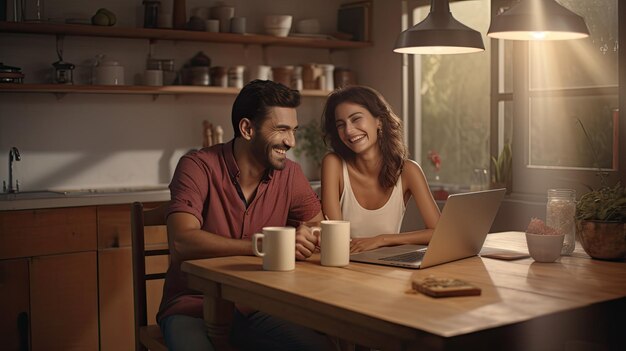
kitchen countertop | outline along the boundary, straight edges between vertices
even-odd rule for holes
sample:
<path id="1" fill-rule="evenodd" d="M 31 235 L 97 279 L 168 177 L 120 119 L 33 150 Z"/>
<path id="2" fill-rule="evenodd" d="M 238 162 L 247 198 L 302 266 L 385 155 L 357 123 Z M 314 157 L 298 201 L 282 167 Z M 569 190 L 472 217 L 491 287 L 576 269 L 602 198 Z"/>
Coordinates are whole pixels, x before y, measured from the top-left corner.
<path id="1" fill-rule="evenodd" d="M 117 204 L 130 204 L 136 201 L 145 202 L 169 201 L 170 197 L 170 193 L 168 187 L 140 187 L 138 188 L 102 189 L 93 189 L 69 191 L 42 191 L 22 192 L 15 194 L 0 194 L 0 211 L 54 208 L 87 206 Z"/>

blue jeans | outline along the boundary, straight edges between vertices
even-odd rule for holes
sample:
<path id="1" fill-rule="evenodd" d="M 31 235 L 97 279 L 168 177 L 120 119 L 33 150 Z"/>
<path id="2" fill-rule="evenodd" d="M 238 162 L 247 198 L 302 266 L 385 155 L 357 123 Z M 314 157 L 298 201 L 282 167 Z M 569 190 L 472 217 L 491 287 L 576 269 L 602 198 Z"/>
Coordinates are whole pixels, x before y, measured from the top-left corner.
<path id="1" fill-rule="evenodd" d="M 288 322 L 261 312 L 255 312 L 246 317 L 235 309 L 230 338 L 231 344 L 240 350 L 274 350 L 279 351 L 284 350 L 321 351 L 334 349 L 333 345 L 325 335 L 308 328 Z M 160 326 L 169 351 L 200 351 L 215 350 L 206 332 L 204 320 L 184 315 L 171 315 L 161 320 Z"/>
<path id="2" fill-rule="evenodd" d="M 326 335 L 313 330 L 258 311 L 246 316 L 235 310 L 233 324 L 230 336 L 231 344 L 241 350 L 261 350 L 284 351 L 292 350 L 311 351 L 315 351 L 334 350 L 334 347 Z"/>
<path id="3" fill-rule="evenodd" d="M 203 318 L 196 318 L 185 315 L 172 315 L 162 319 L 160 323 L 161 330 L 166 344 L 169 351 L 213 351 L 214 348 L 207 334 Z"/>

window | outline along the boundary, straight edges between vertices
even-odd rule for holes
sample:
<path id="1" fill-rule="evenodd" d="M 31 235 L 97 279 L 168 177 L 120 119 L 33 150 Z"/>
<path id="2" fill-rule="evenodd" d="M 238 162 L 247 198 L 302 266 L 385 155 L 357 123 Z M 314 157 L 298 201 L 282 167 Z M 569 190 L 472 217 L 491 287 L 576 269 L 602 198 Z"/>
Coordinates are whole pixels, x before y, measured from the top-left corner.
<path id="1" fill-rule="evenodd" d="M 599 180 L 596 175 L 599 168 L 616 176 L 618 152 L 618 21 L 617 0 L 592 0 L 583 2 L 575 0 L 558 0 L 562 5 L 584 17 L 590 32 L 590 37 L 578 40 L 535 42 L 515 42 L 511 51 L 505 52 L 504 61 L 513 63 L 513 113 L 503 119 L 512 118 L 513 132 L 513 188 L 515 192 L 545 195 L 548 188 L 563 187 L 578 189 L 579 194 L 587 191 L 586 185 L 597 186 Z M 581 122 L 590 137 L 585 135 Z"/>
<path id="2" fill-rule="evenodd" d="M 596 175 L 598 167 L 616 177 L 618 153 L 618 0 L 556 0 L 561 4 L 584 17 L 591 34 L 589 38 L 568 41 L 534 42 L 494 40 L 484 36 L 486 52 L 461 55 L 409 55 L 406 76 L 408 105 L 405 114 L 410 147 L 415 159 L 421 163 L 431 184 L 442 183 L 452 187 L 466 187 L 471 183 L 474 169 L 491 169 L 491 157 L 499 154 L 505 144 L 510 143 L 513 151 L 513 192 L 545 196 L 548 187 L 570 187 L 586 193 L 586 185 L 598 185 Z M 461 22 L 486 35 L 490 23 L 490 14 L 517 3 L 511 0 L 450 1 L 451 13 Z M 430 1 L 406 1 L 409 23 L 419 23 L 429 11 Z M 441 170 L 437 173 L 428 160 L 429 151 L 439 152 L 441 159 Z M 579 122 L 584 125 L 590 137 L 592 149 Z"/>
<path id="3" fill-rule="evenodd" d="M 475 169 L 489 169 L 490 162 L 490 42 L 485 35 L 490 22 L 489 0 L 471 0 L 450 2 L 451 11 L 455 18 L 464 24 L 482 33 L 486 51 L 481 53 L 458 55 L 408 55 L 410 80 L 408 85 L 409 117 L 406 122 L 409 130 L 409 143 L 412 157 L 420 163 L 431 185 L 444 184 L 449 187 L 469 187 Z M 430 1 L 409 1 L 409 23 L 416 24 L 423 20 L 430 10 Z M 427 157 L 431 151 L 437 152 L 441 159 L 441 167 L 438 173 Z"/>

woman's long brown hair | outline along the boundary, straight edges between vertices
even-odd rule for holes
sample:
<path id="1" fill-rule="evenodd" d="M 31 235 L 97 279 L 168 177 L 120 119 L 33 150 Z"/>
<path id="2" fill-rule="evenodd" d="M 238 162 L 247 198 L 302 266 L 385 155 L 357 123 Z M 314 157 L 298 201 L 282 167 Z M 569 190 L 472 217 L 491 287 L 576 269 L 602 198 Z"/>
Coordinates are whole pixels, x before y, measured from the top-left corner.
<path id="1" fill-rule="evenodd" d="M 382 160 L 382 167 L 378 177 L 380 185 L 385 189 L 395 186 L 401 173 L 404 162 L 408 157 L 407 148 L 402 139 L 403 133 L 401 120 L 393 111 L 382 95 L 372 88 L 364 86 L 348 86 L 334 91 L 328 96 L 323 114 L 323 129 L 324 142 L 345 160 L 351 160 L 355 159 L 355 153 L 346 146 L 340 138 L 337 131 L 335 116 L 335 110 L 339 104 L 346 102 L 357 104 L 367 109 L 373 116 L 381 121 L 382 133 L 378 133 L 378 144 L 381 150 Z"/>

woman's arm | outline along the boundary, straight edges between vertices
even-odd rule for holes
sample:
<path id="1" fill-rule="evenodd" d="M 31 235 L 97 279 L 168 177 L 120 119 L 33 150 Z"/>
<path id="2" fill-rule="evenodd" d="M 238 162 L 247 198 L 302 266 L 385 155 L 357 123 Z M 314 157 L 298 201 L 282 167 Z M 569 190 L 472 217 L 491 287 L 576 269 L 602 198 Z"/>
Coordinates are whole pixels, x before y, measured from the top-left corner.
<path id="1" fill-rule="evenodd" d="M 323 157 L 321 171 L 322 175 L 321 184 L 321 193 L 322 211 L 325 217 L 329 219 L 341 220 L 343 218 L 340 205 L 340 198 L 343 184 L 342 179 L 342 160 L 336 153 L 329 153 Z"/>
<path id="2" fill-rule="evenodd" d="M 414 161 L 406 160 L 402 174 L 402 180 L 406 185 L 406 189 L 415 200 L 417 206 L 423 219 L 426 229 L 434 229 L 440 217 L 440 211 L 433 197 L 424 174 L 420 166 Z"/>
<path id="3" fill-rule="evenodd" d="M 404 232 L 399 234 L 381 234 L 374 237 L 353 239 L 351 243 L 351 252 L 357 252 L 371 250 L 385 246 L 392 246 L 404 244 L 417 244 L 424 245 L 428 244 L 440 216 L 440 212 L 428 186 L 426 178 L 420 166 L 412 160 L 406 160 L 401 175 L 405 192 L 410 194 L 414 199 L 422 217 L 426 228 L 422 230 L 408 232 Z"/>

